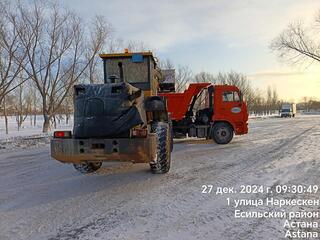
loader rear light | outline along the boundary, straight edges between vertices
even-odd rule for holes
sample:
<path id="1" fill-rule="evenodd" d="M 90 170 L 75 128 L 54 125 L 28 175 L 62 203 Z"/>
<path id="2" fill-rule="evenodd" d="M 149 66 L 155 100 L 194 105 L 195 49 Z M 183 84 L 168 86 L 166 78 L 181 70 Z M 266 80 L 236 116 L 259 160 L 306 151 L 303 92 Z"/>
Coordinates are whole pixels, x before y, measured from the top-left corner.
<path id="1" fill-rule="evenodd" d="M 148 133 L 147 129 L 141 129 L 136 128 L 132 129 L 132 137 L 147 137 L 147 133 Z"/>
<path id="2" fill-rule="evenodd" d="M 71 138 L 71 131 L 55 131 L 54 134 L 54 138 Z"/>

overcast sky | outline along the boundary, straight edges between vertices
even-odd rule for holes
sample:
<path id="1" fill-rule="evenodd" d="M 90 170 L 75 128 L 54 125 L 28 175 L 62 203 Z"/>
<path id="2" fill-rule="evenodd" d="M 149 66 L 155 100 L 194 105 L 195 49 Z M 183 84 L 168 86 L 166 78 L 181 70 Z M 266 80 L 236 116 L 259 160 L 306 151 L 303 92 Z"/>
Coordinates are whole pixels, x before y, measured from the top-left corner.
<path id="1" fill-rule="evenodd" d="M 170 58 L 175 64 L 188 65 L 194 72 L 205 71 L 213 72 L 235 70 L 247 74 L 255 86 L 264 89 L 269 85 L 277 87 L 280 96 L 288 100 L 299 100 L 306 95 L 320 98 L 320 66 L 314 65 L 309 68 L 301 67 L 292 67 L 280 62 L 275 53 L 272 53 L 268 46 L 271 40 L 279 34 L 286 26 L 290 22 L 297 20 L 311 21 L 320 7 L 320 0 L 231 0 L 227 1 L 221 0 L 163 0 L 159 1 L 143 0 L 61 0 L 61 2 L 82 15 L 86 20 L 96 14 L 104 15 L 114 28 L 114 35 L 125 40 L 142 41 L 161 58 Z"/>

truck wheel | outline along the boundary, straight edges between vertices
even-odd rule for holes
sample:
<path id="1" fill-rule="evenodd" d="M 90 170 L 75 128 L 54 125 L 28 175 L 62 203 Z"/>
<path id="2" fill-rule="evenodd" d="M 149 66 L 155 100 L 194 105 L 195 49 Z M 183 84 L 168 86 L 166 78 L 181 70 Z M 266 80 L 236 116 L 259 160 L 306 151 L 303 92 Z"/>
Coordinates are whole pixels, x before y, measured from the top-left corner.
<path id="1" fill-rule="evenodd" d="M 102 162 L 82 162 L 84 163 L 77 164 L 73 164 L 74 168 L 78 171 L 85 174 L 87 173 L 91 173 L 96 171 L 102 166 Z"/>
<path id="2" fill-rule="evenodd" d="M 227 144 L 232 140 L 233 136 L 233 131 L 232 127 L 229 124 L 221 122 L 219 123 L 218 123 L 213 126 L 212 135 L 213 140 L 218 144 Z"/>
<path id="3" fill-rule="evenodd" d="M 153 125 L 154 132 L 156 133 L 156 144 L 157 158 L 154 162 L 150 163 L 151 172 L 153 173 L 160 174 L 166 173 L 168 172 L 170 168 L 171 156 L 171 140 L 170 127 L 168 123 L 160 122 L 158 122 Z"/>

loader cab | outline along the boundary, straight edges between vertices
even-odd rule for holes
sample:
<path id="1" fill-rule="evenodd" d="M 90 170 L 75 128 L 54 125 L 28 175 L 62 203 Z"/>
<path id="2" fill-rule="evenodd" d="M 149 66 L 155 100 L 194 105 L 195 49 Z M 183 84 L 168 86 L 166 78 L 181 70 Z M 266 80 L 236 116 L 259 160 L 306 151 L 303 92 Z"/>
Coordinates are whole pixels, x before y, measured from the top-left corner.
<path id="1" fill-rule="evenodd" d="M 144 96 L 152 96 L 157 95 L 158 89 L 158 85 L 160 76 L 156 60 L 151 52 L 141 52 L 131 53 L 126 50 L 124 53 L 104 54 L 99 54 L 103 61 L 104 78 L 104 82 L 107 83 L 126 82 L 144 91 Z"/>

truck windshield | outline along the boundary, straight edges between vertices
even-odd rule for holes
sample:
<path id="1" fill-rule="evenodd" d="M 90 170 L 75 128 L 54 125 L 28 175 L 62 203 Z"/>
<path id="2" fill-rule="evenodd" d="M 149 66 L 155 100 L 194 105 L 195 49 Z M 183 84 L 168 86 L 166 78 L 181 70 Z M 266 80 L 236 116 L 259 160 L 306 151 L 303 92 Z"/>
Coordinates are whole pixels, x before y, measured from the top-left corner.
<path id="1" fill-rule="evenodd" d="M 239 92 L 233 91 L 226 91 L 228 92 L 223 92 L 222 98 L 223 96 L 223 102 L 238 102 L 240 101 L 240 97 L 238 93 Z"/>
<path id="2" fill-rule="evenodd" d="M 290 109 L 282 109 L 282 112 L 290 112 Z"/>

